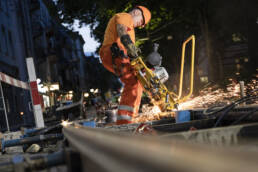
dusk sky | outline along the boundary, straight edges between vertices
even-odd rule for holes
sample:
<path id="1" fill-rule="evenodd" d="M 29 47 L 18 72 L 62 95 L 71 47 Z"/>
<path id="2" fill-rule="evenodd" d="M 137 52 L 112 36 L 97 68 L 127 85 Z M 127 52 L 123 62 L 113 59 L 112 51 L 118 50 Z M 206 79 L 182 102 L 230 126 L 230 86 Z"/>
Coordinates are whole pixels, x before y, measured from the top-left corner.
<path id="1" fill-rule="evenodd" d="M 84 52 L 95 52 L 97 47 L 99 46 L 99 44 L 95 39 L 91 37 L 90 33 L 90 29 L 89 26 L 84 26 L 80 28 L 79 27 L 78 20 L 75 20 L 73 27 L 74 31 L 78 31 L 82 36 L 85 42 L 84 46 L 83 49 L 84 47 Z"/>

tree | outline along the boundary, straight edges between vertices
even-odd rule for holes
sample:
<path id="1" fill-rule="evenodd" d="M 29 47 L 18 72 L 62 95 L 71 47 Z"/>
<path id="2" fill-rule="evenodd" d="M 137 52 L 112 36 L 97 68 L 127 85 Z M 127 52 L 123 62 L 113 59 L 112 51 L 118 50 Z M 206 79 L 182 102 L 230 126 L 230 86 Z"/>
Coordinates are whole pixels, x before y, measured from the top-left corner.
<path id="1" fill-rule="evenodd" d="M 102 42 L 106 26 L 109 20 L 115 13 L 129 10 L 137 4 L 145 5 L 152 11 L 152 18 L 150 24 L 145 28 L 136 30 L 137 40 L 136 44 L 143 50 L 143 55 L 145 56 L 152 51 L 152 44 L 155 42 L 160 44 L 160 53 L 163 57 L 163 64 L 170 74 L 178 72 L 180 67 L 181 48 L 181 44 L 190 34 L 195 34 L 197 38 L 197 45 L 196 54 L 199 55 L 201 51 L 205 50 L 203 56 L 207 58 L 209 62 L 209 70 L 210 80 L 216 82 L 223 79 L 223 73 L 222 62 L 225 48 L 230 45 L 235 44 L 234 39 L 234 35 L 243 43 L 248 44 L 250 60 L 249 65 L 251 68 L 246 67 L 247 73 L 255 72 L 258 57 L 258 53 L 255 49 L 258 32 L 256 22 L 258 14 L 257 13 L 258 2 L 254 1 L 236 0 L 221 1 L 209 0 L 172 0 L 162 0 L 158 1 L 154 0 L 134 0 L 128 1 L 108 0 L 110 1 L 100 0 L 96 1 L 92 0 L 77 0 L 76 3 L 72 0 L 56 0 L 56 6 L 51 8 L 60 17 L 62 22 L 72 24 L 75 19 L 78 19 L 82 25 L 86 24 L 90 25 L 92 30 L 91 34 L 97 41 Z M 200 56 L 196 56 L 196 62 L 200 61 Z M 198 62 L 195 67 L 198 68 Z M 204 45 L 203 47 L 198 45 Z"/>

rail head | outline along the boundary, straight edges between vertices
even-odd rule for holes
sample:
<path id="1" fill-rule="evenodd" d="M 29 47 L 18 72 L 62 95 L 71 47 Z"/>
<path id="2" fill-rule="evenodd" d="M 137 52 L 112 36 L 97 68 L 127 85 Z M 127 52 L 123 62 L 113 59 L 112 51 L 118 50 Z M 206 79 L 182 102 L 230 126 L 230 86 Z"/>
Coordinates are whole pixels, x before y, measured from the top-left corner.
<path id="1" fill-rule="evenodd" d="M 209 172 L 222 171 L 237 171 L 235 172 L 246 170 L 248 166 L 248 171 L 256 171 L 258 168 L 258 162 L 257 164 L 258 155 L 252 152 L 245 153 L 219 148 L 212 148 L 206 145 L 197 145 L 178 140 L 168 140 L 157 137 L 148 137 L 127 135 L 106 130 L 108 129 L 90 128 L 76 125 L 74 126 L 68 126 L 63 128 L 63 133 L 72 147 L 79 152 L 86 161 L 94 162 L 95 165 L 103 171 L 179 171 L 204 172 L 211 171 Z M 246 154 L 252 158 L 246 160 Z"/>

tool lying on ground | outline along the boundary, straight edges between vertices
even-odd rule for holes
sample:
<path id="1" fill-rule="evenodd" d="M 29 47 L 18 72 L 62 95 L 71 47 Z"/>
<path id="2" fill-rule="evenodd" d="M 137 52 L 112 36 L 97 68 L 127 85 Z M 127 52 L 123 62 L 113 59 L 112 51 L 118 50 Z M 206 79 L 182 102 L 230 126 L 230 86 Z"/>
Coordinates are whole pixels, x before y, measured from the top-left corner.
<path id="1" fill-rule="evenodd" d="M 141 56 L 136 58 L 131 61 L 131 65 L 134 67 L 137 77 L 144 88 L 145 92 L 147 92 L 153 104 L 159 106 L 160 110 L 164 111 L 176 109 L 178 104 L 183 102 L 192 95 L 193 88 L 194 68 L 195 41 L 195 36 L 193 35 L 187 39 L 183 44 L 182 48 L 181 67 L 180 76 L 179 91 L 178 95 L 173 92 L 168 90 L 164 83 L 164 82 L 168 80 L 168 73 L 164 67 L 160 67 L 161 63 L 161 56 L 157 52 L 157 44 L 154 48 L 154 52 L 149 56 L 149 61 L 145 64 Z M 186 44 L 192 41 L 191 59 L 191 63 L 190 84 L 190 89 L 189 94 L 182 98 L 183 78 L 184 72 L 185 54 L 185 50 Z M 149 68 L 146 64 L 150 64 L 154 66 L 153 70 Z M 160 61 L 154 59 L 156 55 L 156 59 L 160 59 Z"/>
<path id="2" fill-rule="evenodd" d="M 62 140 L 63 138 L 63 134 L 58 133 L 56 134 L 39 135 L 38 135 L 31 137 L 27 137 L 18 139 L 8 140 L 1 139 L 0 142 L 0 151 L 3 152 L 4 152 L 5 148 L 10 147 L 23 145 L 27 144 L 42 143 L 40 142 L 53 141 Z"/>

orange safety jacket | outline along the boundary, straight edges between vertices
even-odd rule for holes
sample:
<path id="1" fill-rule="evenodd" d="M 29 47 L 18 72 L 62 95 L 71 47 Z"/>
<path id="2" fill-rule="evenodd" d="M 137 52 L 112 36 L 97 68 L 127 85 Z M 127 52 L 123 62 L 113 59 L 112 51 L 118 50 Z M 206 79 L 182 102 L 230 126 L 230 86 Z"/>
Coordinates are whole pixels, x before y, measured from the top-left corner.
<path id="1" fill-rule="evenodd" d="M 117 124 L 124 124 L 131 123 L 133 118 L 138 112 L 142 93 L 143 89 L 141 85 L 134 74 L 134 71 L 130 64 L 130 58 L 118 58 L 115 60 L 116 66 L 122 66 L 123 75 L 120 78 L 123 83 L 124 83 L 124 87 L 118 109 L 117 120 Z M 100 50 L 100 56 L 103 64 L 105 68 L 114 73 L 115 73 L 113 66 L 112 57 L 110 48 L 112 44 L 116 42 L 121 50 L 123 50 L 126 55 L 127 53 L 126 48 L 123 46 L 117 33 L 117 24 L 121 24 L 127 27 L 127 32 L 131 39 L 134 44 L 135 42 L 135 33 L 133 23 L 133 19 L 131 15 L 127 13 L 118 13 L 111 18 L 106 29 L 104 39 L 102 46 Z"/>

